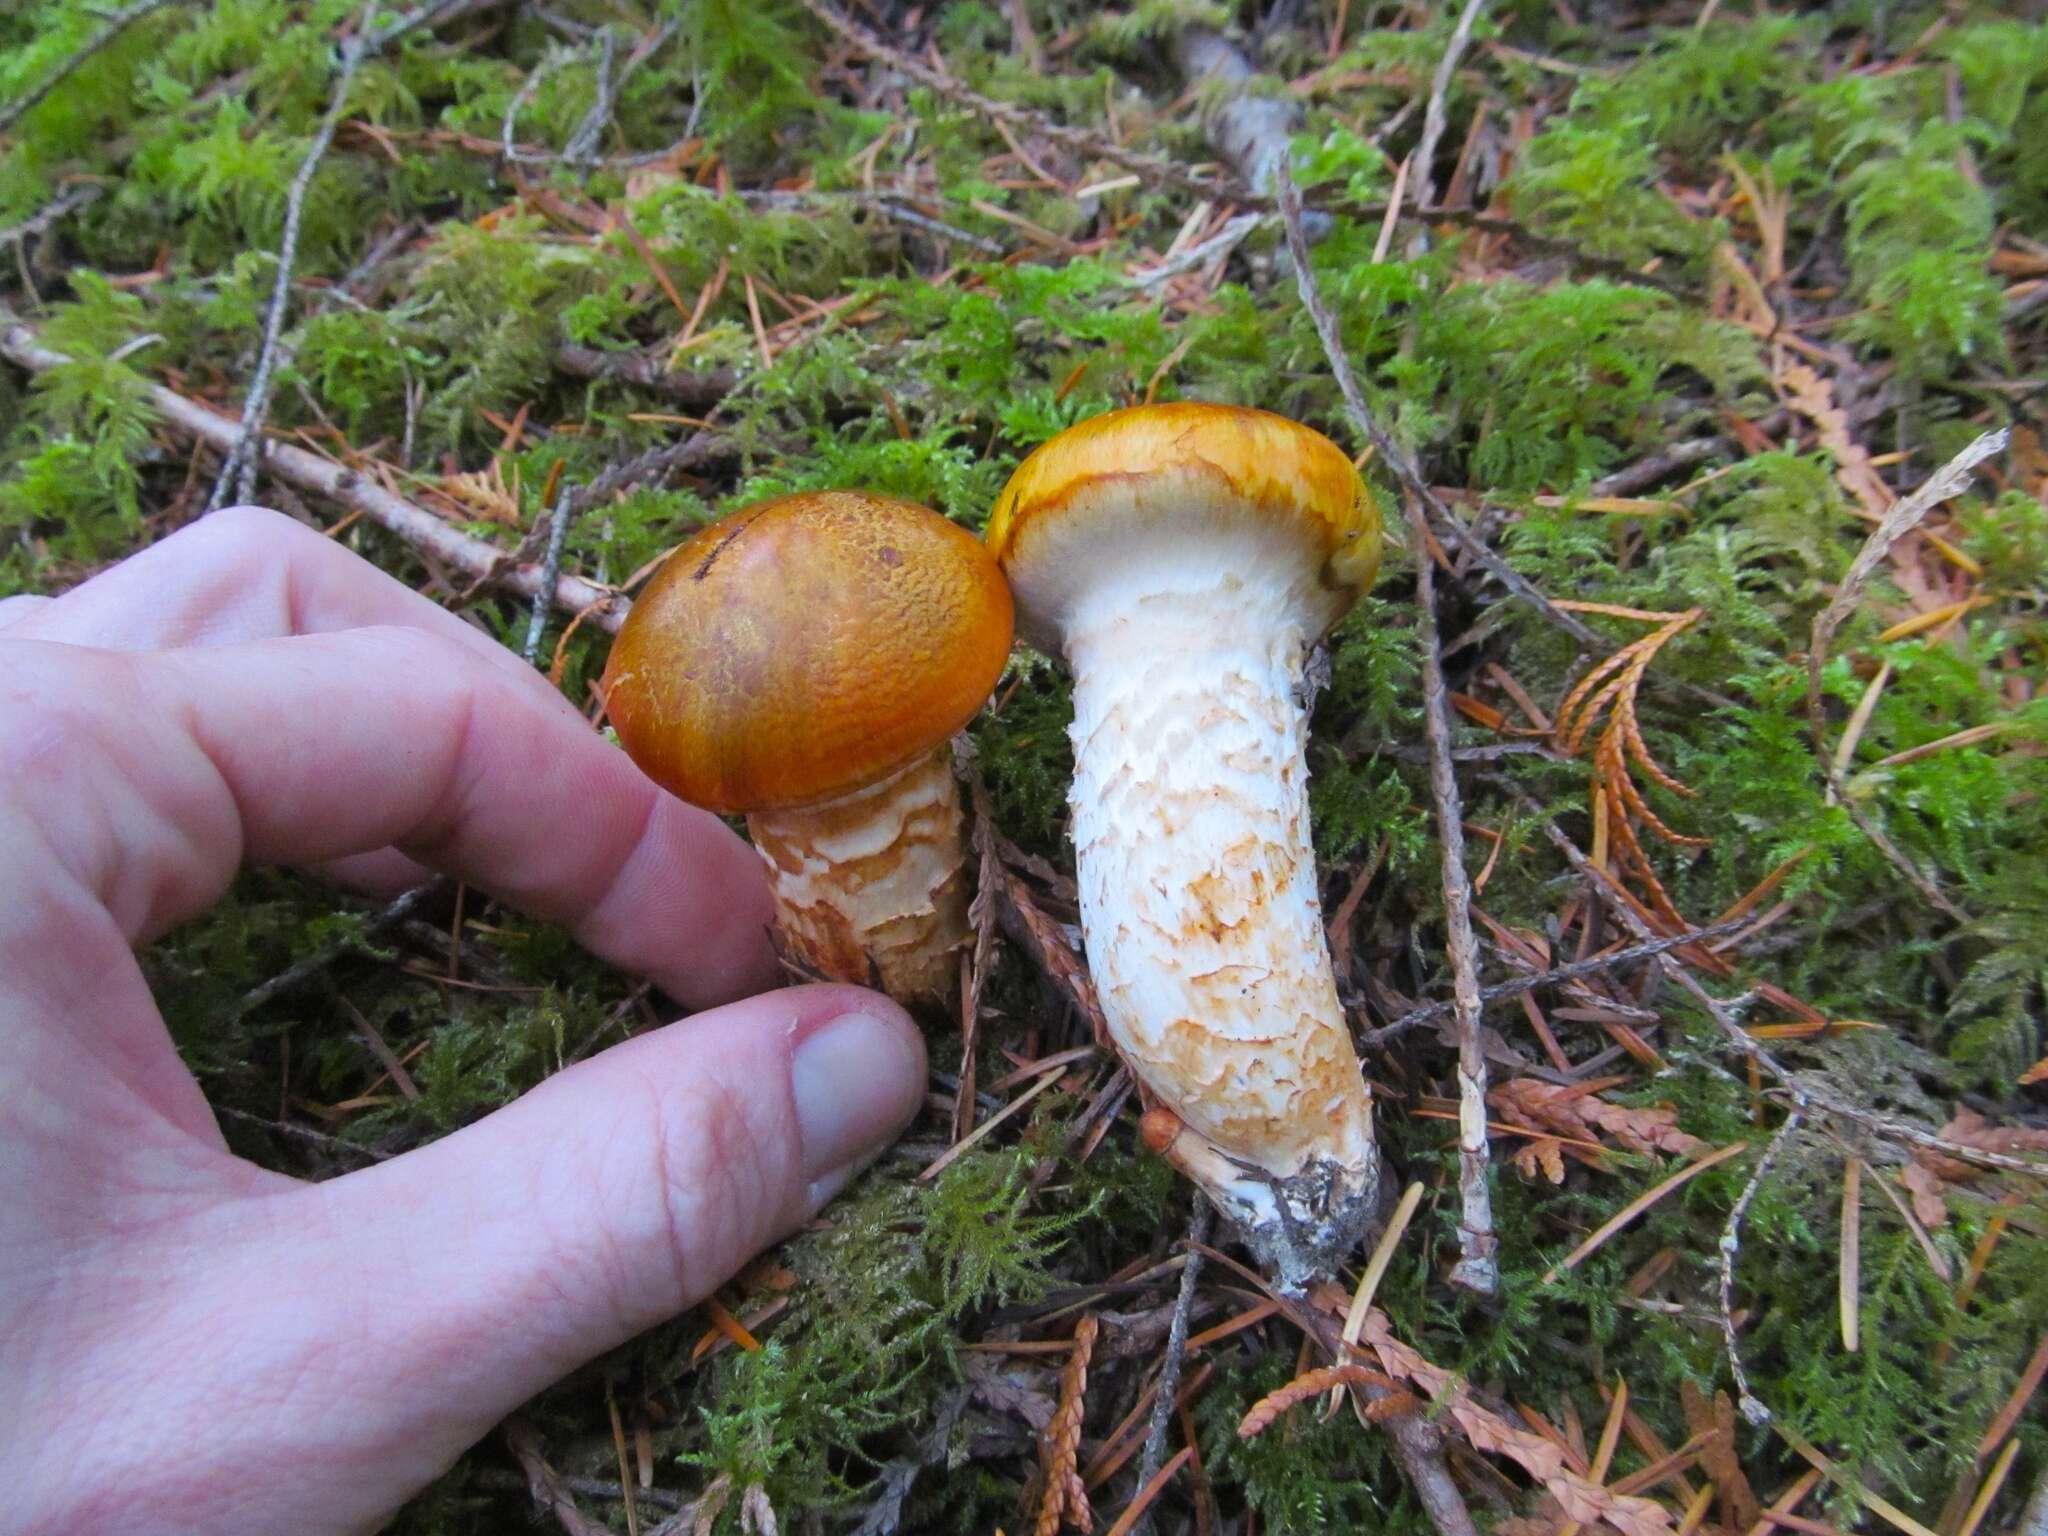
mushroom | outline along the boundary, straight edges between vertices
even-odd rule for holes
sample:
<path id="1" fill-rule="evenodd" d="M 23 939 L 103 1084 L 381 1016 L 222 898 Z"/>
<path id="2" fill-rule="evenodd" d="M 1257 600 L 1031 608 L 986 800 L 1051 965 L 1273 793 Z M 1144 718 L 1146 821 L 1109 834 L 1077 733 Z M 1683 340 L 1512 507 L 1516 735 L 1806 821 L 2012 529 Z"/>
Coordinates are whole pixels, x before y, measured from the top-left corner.
<path id="1" fill-rule="evenodd" d="M 1288 1288 L 1301 1289 L 1351 1251 L 1374 1213 L 1379 1193 L 1370 1094 L 1335 988 L 1319 907 L 1307 803 L 1307 670 L 1313 650 L 1371 582 L 1379 560 L 1380 514 L 1356 469 L 1329 439 L 1281 416 L 1249 408 L 1183 402 L 1113 411 L 1064 431 L 1029 455 L 1001 493 L 984 535 L 1010 581 L 1024 638 L 1065 659 L 1074 681 L 1072 818 L 1085 949 L 1115 1045 L 1148 1095 L 1144 1139 L 1201 1186 Z"/>
<path id="2" fill-rule="evenodd" d="M 652 779 L 684 800 L 721 813 L 745 813 L 751 838 L 768 864 L 785 951 L 802 966 L 832 979 L 879 985 L 902 1002 L 934 1002 L 946 998 L 968 928 L 961 804 L 948 742 L 984 703 L 1005 663 L 1012 637 L 1013 602 L 991 555 L 972 534 L 922 506 L 857 491 L 788 494 L 750 506 L 700 531 L 674 551 L 635 603 L 611 652 L 602 685 L 607 713 L 627 753 Z"/>

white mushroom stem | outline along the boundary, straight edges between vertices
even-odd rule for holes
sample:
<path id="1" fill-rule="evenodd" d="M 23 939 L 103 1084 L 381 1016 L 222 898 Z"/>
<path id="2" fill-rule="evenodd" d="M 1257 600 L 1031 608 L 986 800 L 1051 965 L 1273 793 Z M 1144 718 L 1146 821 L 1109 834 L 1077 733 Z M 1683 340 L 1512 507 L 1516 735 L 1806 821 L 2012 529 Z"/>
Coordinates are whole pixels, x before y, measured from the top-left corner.
<path id="1" fill-rule="evenodd" d="M 783 941 L 792 960 L 829 979 L 879 986 L 901 1002 L 941 1002 L 954 990 L 960 948 L 968 937 L 968 901 L 961 803 L 949 744 L 942 744 L 895 774 L 864 789 L 810 806 L 752 813 L 746 818 L 751 836 L 769 868 Z"/>
<path id="2" fill-rule="evenodd" d="M 1073 824 L 1086 951 L 1108 1025 L 1133 1073 L 1182 1126 L 1157 1137 L 1162 1152 L 1208 1193 L 1293 1289 L 1328 1271 L 1358 1239 L 1378 1195 L 1370 1096 L 1336 992 L 1320 912 L 1308 817 L 1304 668 L 1315 637 L 1303 616 L 1326 613 L 1329 597 L 1255 564 L 1238 538 L 1190 539 L 1162 555 L 1143 551 L 1092 577 L 1067 610 L 1062 639 L 1075 682 Z"/>

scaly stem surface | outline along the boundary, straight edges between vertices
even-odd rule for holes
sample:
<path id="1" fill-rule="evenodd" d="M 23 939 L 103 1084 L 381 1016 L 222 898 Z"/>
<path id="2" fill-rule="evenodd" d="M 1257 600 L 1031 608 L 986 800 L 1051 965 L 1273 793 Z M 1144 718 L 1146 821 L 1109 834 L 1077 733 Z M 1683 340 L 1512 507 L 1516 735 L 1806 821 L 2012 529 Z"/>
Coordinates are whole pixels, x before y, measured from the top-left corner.
<path id="1" fill-rule="evenodd" d="M 949 744 L 944 744 L 895 774 L 865 789 L 808 807 L 755 813 L 746 818 L 752 838 L 769 867 L 782 937 L 793 960 L 829 979 L 874 986 L 905 1003 L 944 1001 L 955 987 L 957 952 L 968 936 L 963 815 Z"/>

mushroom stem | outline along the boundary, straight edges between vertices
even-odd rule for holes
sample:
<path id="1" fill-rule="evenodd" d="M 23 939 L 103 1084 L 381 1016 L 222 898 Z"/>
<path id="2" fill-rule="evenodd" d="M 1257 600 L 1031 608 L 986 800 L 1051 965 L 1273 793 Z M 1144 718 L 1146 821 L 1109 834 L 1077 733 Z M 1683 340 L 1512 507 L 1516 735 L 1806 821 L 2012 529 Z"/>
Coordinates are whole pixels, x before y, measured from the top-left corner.
<path id="1" fill-rule="evenodd" d="M 1300 592 L 1246 567 L 1257 559 L 1233 541 L 1194 538 L 1168 560 L 1147 559 L 1099 576 L 1068 612 L 1061 637 L 1075 681 L 1073 825 L 1086 952 L 1116 1045 L 1151 1095 L 1182 1123 L 1158 1138 L 1163 1153 L 1208 1193 L 1290 1289 L 1300 1290 L 1351 1250 L 1373 1214 L 1379 1184 L 1369 1094 L 1336 992 L 1320 915 L 1307 803 L 1305 668 L 1315 637 L 1305 626 Z"/>
<path id="2" fill-rule="evenodd" d="M 750 834 L 769 867 L 781 934 L 792 958 L 829 979 L 879 986 L 902 1002 L 943 1002 L 952 992 L 957 974 L 957 952 L 969 934 L 962 805 L 947 742 L 864 789 L 802 807 L 757 811 L 746 817 Z"/>

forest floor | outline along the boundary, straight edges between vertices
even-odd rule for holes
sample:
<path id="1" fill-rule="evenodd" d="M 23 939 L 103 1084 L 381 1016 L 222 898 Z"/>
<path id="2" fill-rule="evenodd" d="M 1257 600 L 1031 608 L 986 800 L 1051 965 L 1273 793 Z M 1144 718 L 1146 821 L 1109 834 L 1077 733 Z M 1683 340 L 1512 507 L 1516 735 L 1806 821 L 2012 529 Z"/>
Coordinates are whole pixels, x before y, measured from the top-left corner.
<path id="1" fill-rule="evenodd" d="M 865 486 L 979 526 L 1018 458 L 1073 421 L 1143 399 L 1254 403 L 1311 423 L 1362 459 L 1392 531 L 1379 587 L 1334 634 L 1311 741 L 1313 819 L 1332 951 L 1413 1220 L 1387 1239 L 1361 1347 L 1440 1436 L 1454 1497 L 1507 1536 L 2048 1530 L 2048 1427 L 2033 1396 L 2048 1365 L 2048 445 L 2048 28 L 1972 0 L 1775 11 L 1757 3 L 1276 1 L 1269 13 L 1193 1 L 433 1 L 412 11 L 358 0 L 27 0 L 0 19 L 0 594 L 57 591 L 241 494 L 241 483 L 521 649 L 533 592 L 551 592 L 537 663 L 590 712 L 611 631 L 662 552 L 723 511 L 786 489 Z M 718 1294 L 548 1392 L 404 1512 L 401 1531 L 1052 1530 L 1084 1484 L 1096 1525 L 1214 1532 L 1441 1529 L 1379 1427 L 1310 1388 L 1359 1271 L 1303 1304 L 1272 1296 L 1227 1240 L 1190 1250 L 1190 1193 L 1141 1144 L 1127 1078 L 1090 1029 L 1064 828 L 1070 694 L 1055 664 L 1022 651 L 973 730 L 991 934 L 975 1027 L 933 1033 L 931 1110 L 823 1219 Z M 251 870 L 225 905 L 145 956 L 174 1033 L 239 1152 L 307 1179 L 339 1174 L 446 1133 L 672 1010 L 541 925 L 452 886 L 384 910 L 291 871 Z M 1152 1486 L 1141 1449 L 1191 1251 L 1191 1344 Z M 1439 854 L 1445 824 L 1463 829 L 1477 952 L 1461 967 Z M 1455 1284 L 1479 1185 L 1490 1194 L 1497 1293 Z M 1485 1093 L 1490 1163 L 1460 1165 L 1459 1094 Z M 1432 783 L 1430 704 L 1444 711 L 1455 772 Z M 559 582 L 540 567 L 556 517 L 568 518 Z"/>

